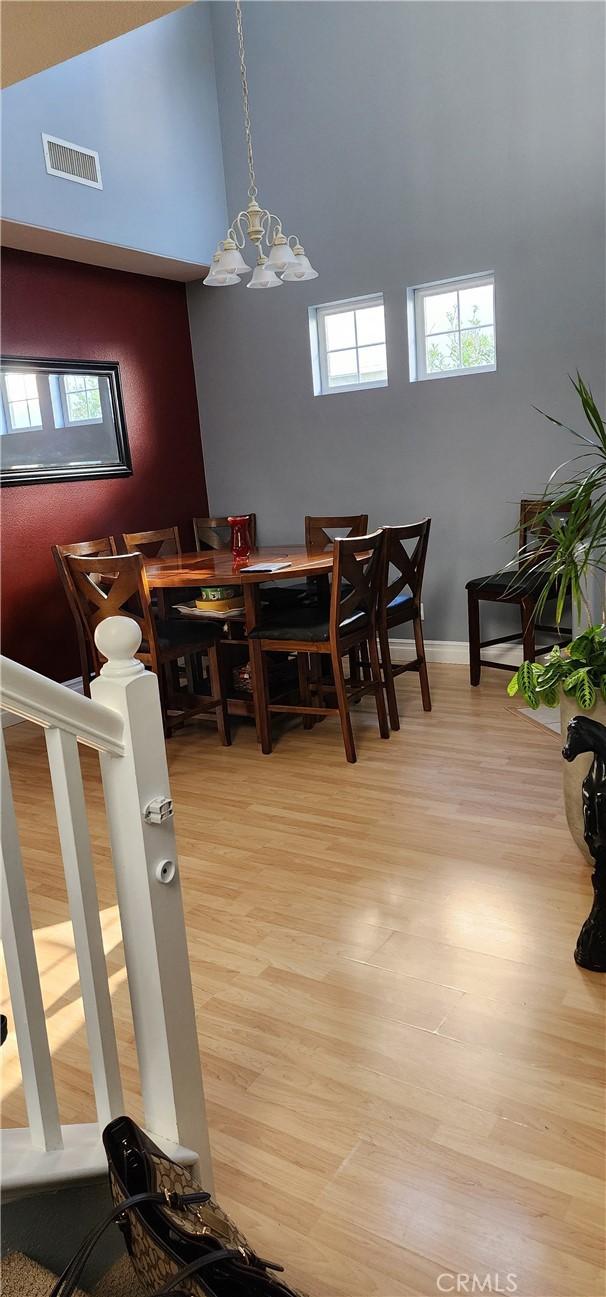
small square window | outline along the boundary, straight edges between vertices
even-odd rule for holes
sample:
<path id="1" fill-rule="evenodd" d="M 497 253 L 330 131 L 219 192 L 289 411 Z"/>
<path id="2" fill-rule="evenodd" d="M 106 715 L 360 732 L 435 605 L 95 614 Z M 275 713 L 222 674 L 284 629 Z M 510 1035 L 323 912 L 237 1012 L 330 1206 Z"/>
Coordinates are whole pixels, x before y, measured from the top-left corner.
<path id="1" fill-rule="evenodd" d="M 491 371 L 496 371 L 495 298 L 495 274 L 482 274 L 455 280 L 442 281 L 419 286 L 408 291 L 410 373 L 411 381 Z"/>
<path id="2" fill-rule="evenodd" d="M 310 308 L 309 317 L 314 391 L 317 395 L 387 386 L 388 382 L 386 352 L 384 307 L 382 293 Z"/>

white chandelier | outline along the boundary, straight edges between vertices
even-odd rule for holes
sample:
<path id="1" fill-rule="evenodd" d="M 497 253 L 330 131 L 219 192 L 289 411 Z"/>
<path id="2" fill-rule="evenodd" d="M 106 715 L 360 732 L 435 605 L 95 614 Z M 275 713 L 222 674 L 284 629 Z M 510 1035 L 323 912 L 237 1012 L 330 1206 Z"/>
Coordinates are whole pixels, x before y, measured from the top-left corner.
<path id="1" fill-rule="evenodd" d="M 209 273 L 203 282 L 207 286 L 218 287 L 239 284 L 241 276 L 250 274 L 252 267 L 248 266 L 242 255 L 247 236 L 257 251 L 257 262 L 247 287 L 257 289 L 278 287 L 287 282 L 298 282 L 317 278 L 317 273 L 312 267 L 298 238 L 284 235 L 280 219 L 258 204 L 252 144 L 249 101 L 240 0 L 236 0 L 236 14 L 245 130 L 249 173 L 248 207 L 236 217 L 214 255 Z M 268 255 L 263 250 L 264 241 Z"/>

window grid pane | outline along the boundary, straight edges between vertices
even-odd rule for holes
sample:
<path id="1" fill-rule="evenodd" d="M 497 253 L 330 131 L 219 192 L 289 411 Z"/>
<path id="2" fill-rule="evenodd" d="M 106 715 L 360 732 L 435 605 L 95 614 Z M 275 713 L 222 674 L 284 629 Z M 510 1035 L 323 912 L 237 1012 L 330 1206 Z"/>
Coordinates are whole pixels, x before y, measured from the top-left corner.
<path id="1" fill-rule="evenodd" d="M 67 415 L 69 422 L 83 422 L 102 419 L 101 403 L 98 378 L 92 375 L 65 375 L 65 392 L 67 408 Z"/>
<path id="2" fill-rule="evenodd" d="M 360 307 L 354 311 L 344 310 L 342 316 L 352 316 L 353 339 L 354 345 L 326 347 L 327 364 L 329 384 L 332 387 L 385 381 L 387 376 L 384 311 L 383 306 Z M 360 332 L 363 338 L 370 338 L 373 333 L 379 338 L 378 342 L 364 341 L 360 343 Z M 326 318 L 326 323 L 337 318 L 340 313 L 336 312 Z M 333 357 L 342 356 L 342 364 L 333 363 Z M 339 330 L 332 328 L 333 336 L 338 336 Z M 347 370 L 346 357 L 352 362 Z M 374 316 L 369 322 L 363 317 Z M 360 330 L 360 317 L 363 322 Z M 355 373 L 353 366 L 355 359 Z"/>
<path id="3" fill-rule="evenodd" d="M 422 318 L 423 330 L 422 343 L 426 375 L 446 374 L 468 370 L 496 367 L 496 352 L 494 318 L 494 278 L 479 284 L 471 282 L 459 284 L 435 293 L 415 290 L 422 294 Z M 455 323 L 457 327 L 436 329 L 436 323 Z M 443 306 L 438 304 L 443 298 Z"/>
<path id="4" fill-rule="evenodd" d="M 315 320 L 318 351 L 314 354 L 314 345 L 312 333 L 312 366 L 314 370 L 314 390 L 316 395 L 331 391 L 386 385 L 388 380 L 385 339 L 385 320 L 382 293 L 365 299 L 352 299 L 310 310 L 310 324 Z"/>

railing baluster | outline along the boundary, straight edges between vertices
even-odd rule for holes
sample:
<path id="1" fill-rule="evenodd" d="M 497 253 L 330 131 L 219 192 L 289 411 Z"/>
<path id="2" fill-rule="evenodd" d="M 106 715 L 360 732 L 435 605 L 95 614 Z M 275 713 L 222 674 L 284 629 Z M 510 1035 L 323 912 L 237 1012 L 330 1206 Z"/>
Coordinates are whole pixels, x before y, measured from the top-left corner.
<path id="1" fill-rule="evenodd" d="M 46 1151 L 59 1150 L 63 1146 L 47 1031 L 34 943 L 30 911 L 3 735 L 1 739 L 2 791 L 2 930 L 6 965 L 32 1143 L 34 1147 Z"/>
<path id="2" fill-rule="evenodd" d="M 93 698 L 118 712 L 123 718 L 124 756 L 115 757 L 103 751 L 100 761 L 110 831 L 146 1123 L 150 1132 L 197 1151 L 204 1188 L 212 1188 L 212 1170 L 195 1015 L 173 821 L 170 817 L 159 824 L 145 821 L 146 807 L 157 798 L 169 796 L 169 783 L 157 678 L 133 658 L 141 639 L 139 627 L 124 617 L 110 617 L 99 623 L 94 636 L 101 654 L 108 659 L 91 685 Z"/>
<path id="3" fill-rule="evenodd" d="M 112 1010 L 99 914 L 99 909 L 77 742 L 74 736 L 56 728 L 48 728 L 45 733 L 70 912 L 73 928 L 98 1119 L 102 1126 L 123 1111 L 122 1090 Z"/>

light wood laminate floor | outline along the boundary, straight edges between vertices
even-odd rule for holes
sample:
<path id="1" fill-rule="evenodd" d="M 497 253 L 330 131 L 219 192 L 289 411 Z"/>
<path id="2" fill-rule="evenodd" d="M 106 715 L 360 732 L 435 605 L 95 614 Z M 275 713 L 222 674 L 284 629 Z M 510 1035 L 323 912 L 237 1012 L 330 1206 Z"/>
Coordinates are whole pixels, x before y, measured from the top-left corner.
<path id="1" fill-rule="evenodd" d="M 221 749 L 212 728 L 194 724 L 168 745 L 191 959 L 219 1196 L 265 1255 L 288 1261 L 288 1277 L 315 1297 L 395 1297 L 455 1291 L 453 1274 L 473 1275 L 526 1297 L 602 1297 L 604 1208 L 604 979 L 578 970 L 571 959 L 576 935 L 590 905 L 590 873 L 568 836 L 561 808 L 559 738 L 522 717 L 504 694 L 506 676 L 486 670 L 479 690 L 470 690 L 465 667 L 432 667 L 434 712 L 423 714 L 414 677 L 398 681 L 403 728 L 387 742 L 380 741 L 370 703 L 354 710 L 359 764 L 346 765 L 337 721 L 286 730 L 269 758 L 258 754 L 251 724 L 239 725 L 232 749 Z M 77 979 L 42 735 L 27 724 L 6 731 L 64 1122 L 94 1120 Z M 103 923 L 128 1107 L 140 1115 L 133 1039 L 96 757 L 83 751 Z M 25 1110 L 11 1041 L 4 1048 L 4 1124 L 23 1124 Z"/>

